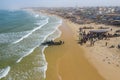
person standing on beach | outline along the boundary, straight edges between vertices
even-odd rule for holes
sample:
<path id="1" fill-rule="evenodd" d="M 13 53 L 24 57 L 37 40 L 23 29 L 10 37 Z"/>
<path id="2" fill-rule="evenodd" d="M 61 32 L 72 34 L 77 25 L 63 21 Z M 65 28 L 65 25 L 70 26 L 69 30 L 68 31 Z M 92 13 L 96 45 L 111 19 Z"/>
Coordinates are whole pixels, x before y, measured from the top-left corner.
<path id="1" fill-rule="evenodd" d="M 108 44 L 108 42 L 106 42 L 105 45 L 106 47 Z"/>
<path id="2" fill-rule="evenodd" d="M 91 37 L 90 42 L 90 46 L 94 45 L 93 44 L 93 39 Z"/>

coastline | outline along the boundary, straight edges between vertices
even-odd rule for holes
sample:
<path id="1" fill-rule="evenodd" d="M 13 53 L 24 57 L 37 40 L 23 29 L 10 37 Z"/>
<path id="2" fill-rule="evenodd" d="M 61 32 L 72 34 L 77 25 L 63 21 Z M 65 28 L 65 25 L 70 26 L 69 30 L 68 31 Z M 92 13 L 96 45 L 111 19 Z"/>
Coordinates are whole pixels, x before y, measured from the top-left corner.
<path id="1" fill-rule="evenodd" d="M 46 80 L 81 80 L 79 79 L 86 80 L 105 80 L 100 76 L 102 75 L 99 75 L 97 71 L 88 61 L 85 57 L 84 54 L 85 53 L 83 49 L 80 47 L 79 46 L 75 40 L 75 39 L 72 32 L 70 28 L 66 22 L 65 20 L 62 25 L 59 29 L 63 32 L 62 33 L 61 37 L 57 38 L 56 41 L 58 40 L 62 40 L 65 41 L 65 44 L 60 46 L 51 46 L 46 48 L 45 51 L 45 56 L 48 63 L 48 68 L 46 74 Z"/>
<path id="2" fill-rule="evenodd" d="M 102 80 L 119 80 L 120 78 L 119 73 L 120 75 L 119 61 L 119 59 L 115 59 L 118 55 L 119 57 L 119 51 L 117 51 L 114 49 L 109 49 L 108 47 L 104 47 L 104 43 L 107 41 L 105 40 L 106 41 L 101 41 L 96 43 L 94 47 L 90 47 L 86 46 L 90 43 L 85 44 L 87 45 L 79 46 L 76 47 L 80 48 L 83 52 L 83 59 L 84 57 L 87 61 L 89 65 L 90 64 L 95 71 L 94 77 L 99 75 L 100 76 L 99 79 Z M 45 53 L 47 61 L 50 61 L 48 62 L 47 79 L 45 80 L 51 80 L 51 77 L 54 80 L 68 79 L 69 76 L 69 80 L 74 80 L 76 77 L 78 70 L 75 75 L 73 77 L 74 71 L 71 75 L 69 74 L 70 72 L 72 70 L 65 71 L 68 69 L 63 69 L 65 70 L 61 69 L 66 67 L 62 66 L 59 66 L 64 64 L 65 65 L 69 68 L 67 64 L 69 64 L 69 61 L 71 61 L 73 57 L 71 57 L 71 60 L 66 61 L 66 64 L 65 61 L 70 54 L 68 55 L 63 51 L 66 51 L 67 48 L 64 47 L 64 45 L 62 45 L 62 50 L 60 46 L 58 47 L 49 47 L 45 49 Z M 87 26 L 93 26 L 97 28 L 101 26 L 113 28 L 113 29 L 117 30 L 117 28 L 113 26 L 110 26 L 102 24 L 97 24 L 93 23 L 91 24 L 87 24 L 79 25 L 62 18 L 63 19 L 65 24 L 67 24 L 67 28 L 69 28 L 71 32 L 70 33 L 70 34 L 63 38 L 62 37 L 64 31 L 65 33 L 65 30 L 63 30 L 63 26 L 66 26 L 64 25 L 60 26 L 60 28 L 59 28 L 62 32 L 62 34 L 60 38 L 54 39 L 57 40 L 63 40 L 69 36 L 71 33 L 72 35 L 72 37 L 75 37 L 71 39 L 76 40 L 78 40 L 78 31 L 80 27 Z M 120 38 L 116 38 L 116 40 L 111 38 L 109 46 L 113 44 L 118 44 L 118 43 Z M 82 77 L 82 80 L 89 80 L 90 78 L 89 79 Z M 79 79 L 77 75 L 77 80 L 81 79 L 80 75 L 78 76 L 80 77 Z M 51 16 L 51 14 L 47 13 L 45 14 Z M 96 80 L 95 78 L 91 78 L 92 80 Z M 76 41 L 75 45 L 78 45 Z M 75 53 L 72 51 L 71 51 L 70 53 Z M 57 56 L 57 58 L 54 58 L 54 56 Z M 55 16 L 59 17 L 60 16 L 54 15 Z M 74 43 L 71 43 L 71 47 L 72 45 Z M 63 72 L 69 72 L 67 73 L 63 74 L 65 73 Z M 65 41 L 65 46 L 66 44 L 66 42 Z M 67 42 L 71 42 L 69 41 L 67 41 Z M 66 56 L 64 58 L 65 54 Z M 77 64 L 76 62 L 75 66 Z M 70 68 L 72 69 L 74 67 Z M 86 73 L 85 76 L 87 76 Z M 79 71 L 79 68 L 77 68 L 78 69 Z M 59 71 L 64 71 L 62 72 Z M 118 41 L 116 41 L 117 39 Z M 82 73 L 81 75 L 83 75 Z M 62 74 L 62 78 L 61 76 Z M 96 79 L 98 80 L 98 78 Z M 38 12 L 39 14 L 39 11 Z M 66 49 L 63 49 L 64 48 Z M 59 51 L 56 51 L 57 50 Z M 116 61 L 118 62 L 115 62 Z M 53 73 L 55 74 L 52 74 Z"/>
<path id="3" fill-rule="evenodd" d="M 44 76 L 43 77 L 42 79 L 49 80 L 119 80 L 120 78 L 119 73 L 120 75 L 120 50 L 117 49 L 117 46 L 120 42 L 120 37 L 111 38 L 107 40 L 104 40 L 96 41 L 94 46 L 90 47 L 90 42 L 88 42 L 85 44 L 81 46 L 77 43 L 79 34 L 79 32 L 78 34 L 79 28 L 83 28 L 85 26 L 90 27 L 88 26 L 92 26 L 97 29 L 101 26 L 105 27 L 105 28 L 109 27 L 113 29 L 114 30 L 110 32 L 113 33 L 117 30 L 120 29 L 120 27 L 110 26 L 102 24 L 90 23 L 92 24 L 86 24 L 80 25 L 72 22 L 59 16 L 56 15 L 58 14 L 53 14 L 45 13 L 45 15 L 56 17 L 62 19 L 63 23 L 59 25 L 58 24 L 55 30 L 62 32 L 58 35 L 58 36 L 50 38 L 50 40 L 58 41 L 61 40 L 65 42 L 63 45 L 55 46 L 51 46 L 45 47 L 44 45 L 44 49 L 40 49 L 39 45 L 35 48 L 30 51 L 31 52 L 25 55 L 16 62 L 16 63 L 20 63 L 15 65 L 10 68 L 8 67 L 5 69 L 9 70 L 5 72 L 8 73 L 8 72 L 13 75 L 20 71 L 20 73 L 19 74 L 23 72 L 24 73 L 33 68 L 35 69 L 27 74 L 32 73 L 32 75 L 29 80 L 33 80 L 34 79 L 38 80 L 40 77 L 40 76 Z M 31 9 L 27 11 L 40 15 L 40 11 L 35 11 Z M 44 42 L 44 40 L 56 31 L 53 31 L 45 37 L 42 39 L 45 39 L 41 42 Z M 112 45 L 116 45 L 115 46 L 114 48 L 108 48 Z M 2 75 L 7 77 L 4 78 L 6 79 L 10 76 L 6 74 L 7 75 Z M 105 44 L 107 41 L 109 45 L 105 46 Z M 21 39 L 15 42 L 16 43 L 23 39 L 21 38 Z M 35 70 L 39 72 L 36 75 Z M 85 31 L 87 32 L 90 30 L 86 29 Z M 40 55 L 42 55 L 41 59 L 40 60 Z M 42 59 L 46 61 L 42 62 Z M 48 30 L 44 29 L 47 31 L 50 31 Z M 32 33 L 33 32 L 29 33 L 32 34 Z M 24 68 L 22 67 L 23 65 L 24 67 Z M 24 39 L 25 37 L 22 38 Z M 43 54 L 38 54 L 41 53 Z M 34 60 L 33 62 L 31 61 Z M 38 69 L 39 66 L 39 71 Z M 41 60 L 41 64 L 40 62 Z M 10 69 L 10 73 L 9 71 Z"/>
<path id="4" fill-rule="evenodd" d="M 67 43 L 68 43 L 65 47 L 64 45 L 58 46 L 53 46 L 53 47 L 51 46 L 47 47 L 44 52 L 48 65 L 46 73 L 46 80 L 74 80 L 74 79 L 78 80 L 82 79 L 85 80 L 94 79 L 92 80 L 96 79 L 99 80 L 104 80 L 103 77 L 101 77 L 97 71 L 93 66 L 93 65 L 90 64 L 92 63 L 89 63 L 85 56 L 85 51 L 82 50 L 85 50 L 81 48 L 83 47 L 78 46 L 77 42 L 73 40 L 76 40 L 75 35 L 75 31 L 70 28 L 74 28 L 75 27 L 68 26 L 69 23 L 65 22 L 68 20 L 62 18 L 62 20 L 63 20 L 65 24 L 62 24 L 59 28 L 62 33 L 62 34 L 59 38 L 55 39 L 55 41 L 59 40 L 63 40 L 63 42 L 66 37 L 67 40 L 66 39 L 65 45 L 67 41 Z M 77 53 L 76 57 L 75 57 L 72 59 L 72 56 L 74 56 L 74 50 L 70 49 L 68 49 L 71 48 L 72 47 L 68 47 L 69 46 L 73 46 L 69 40 L 71 40 L 67 37 L 71 35 L 72 35 L 71 37 L 77 49 Z M 45 13 L 45 15 L 59 17 L 57 18 L 61 18 L 62 17 L 53 14 Z M 67 66 L 65 69 L 61 67 L 65 67 L 63 65 L 70 63 L 68 62 L 70 61 L 75 63 L 70 64 L 70 66 Z M 67 67 L 69 69 L 67 73 L 66 72 L 62 72 L 62 71 L 66 71 Z M 35 12 L 39 14 L 40 13 L 42 12 L 36 11 Z M 70 56 L 67 58 L 71 58 L 68 60 L 66 60 L 67 56 Z M 71 55 L 69 55 L 69 51 L 68 50 L 70 50 Z M 65 54 L 66 56 L 63 60 L 62 57 L 64 57 Z M 64 36 L 63 32 L 66 32 L 64 33 L 68 35 L 65 35 Z M 73 59 L 77 58 L 78 60 L 73 60 Z M 83 54 L 77 55 L 80 53 L 82 53 L 83 52 Z M 76 68 L 72 68 L 73 66 L 74 65 L 75 65 L 74 67 Z M 81 56 L 82 60 L 81 58 L 79 61 L 79 59 Z M 78 62 L 78 63 L 74 62 L 75 61 L 77 61 Z M 82 64 L 83 64 L 82 68 L 81 66 Z M 65 28 L 66 25 L 67 23 L 67 28 L 66 26 Z M 66 63 L 63 62 L 67 61 Z M 67 51 L 67 52 L 66 54 L 66 49 Z M 72 71 L 71 73 L 71 68 L 72 70 Z M 33 11 L 34 13 L 34 10 L 32 10 Z M 63 29 L 66 28 L 65 30 Z M 80 51 L 78 50 L 81 49 Z M 67 48 L 67 47 L 69 48 L 67 49 Z M 65 53 L 64 51 L 65 49 Z M 81 67 L 81 69 L 79 68 Z M 84 72 L 84 76 L 83 74 Z M 81 73 L 81 77 L 80 75 Z M 65 37 L 62 37 L 63 36 Z M 61 70 L 62 69 L 64 70 Z M 69 74 L 70 73 L 72 74 Z"/>

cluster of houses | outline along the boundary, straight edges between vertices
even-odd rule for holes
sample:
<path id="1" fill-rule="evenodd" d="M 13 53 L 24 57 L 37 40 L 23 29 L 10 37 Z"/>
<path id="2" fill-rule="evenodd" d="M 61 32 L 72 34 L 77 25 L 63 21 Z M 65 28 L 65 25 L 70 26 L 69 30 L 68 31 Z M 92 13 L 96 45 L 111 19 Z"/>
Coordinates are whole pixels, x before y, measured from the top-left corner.
<path id="1" fill-rule="evenodd" d="M 56 14 L 64 18 L 69 19 L 69 20 L 78 24 L 93 23 L 93 22 L 106 24 L 111 25 L 115 25 L 120 26 L 120 7 L 87 7 L 79 8 L 70 7 L 66 8 L 38 8 L 37 11 L 38 9 L 42 11 L 42 10 L 50 13 L 51 14 Z"/>

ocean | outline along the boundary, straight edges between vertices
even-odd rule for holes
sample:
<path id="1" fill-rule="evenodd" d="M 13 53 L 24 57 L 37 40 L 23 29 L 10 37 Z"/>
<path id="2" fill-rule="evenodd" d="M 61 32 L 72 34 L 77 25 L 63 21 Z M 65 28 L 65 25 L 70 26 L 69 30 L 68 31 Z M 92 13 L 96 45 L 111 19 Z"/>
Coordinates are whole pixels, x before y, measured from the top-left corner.
<path id="1" fill-rule="evenodd" d="M 15 11 L 5 10 L 0 10 L 0 80 L 44 80 L 46 76 L 47 64 L 44 53 L 44 51 L 47 46 L 41 46 L 41 43 L 47 40 L 53 40 L 60 36 L 61 34 L 60 30 L 57 28 L 62 24 L 62 20 L 54 16 L 48 16 L 43 14 L 39 14 L 22 10 Z M 33 50 L 38 49 L 35 51 Z"/>

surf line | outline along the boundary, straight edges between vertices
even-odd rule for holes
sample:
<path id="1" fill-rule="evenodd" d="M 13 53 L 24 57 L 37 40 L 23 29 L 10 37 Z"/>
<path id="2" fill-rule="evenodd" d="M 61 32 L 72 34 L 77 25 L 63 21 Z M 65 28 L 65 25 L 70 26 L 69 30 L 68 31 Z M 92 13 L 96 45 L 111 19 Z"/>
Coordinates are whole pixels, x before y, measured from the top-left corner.
<path id="1" fill-rule="evenodd" d="M 31 31 L 29 32 L 31 33 L 29 33 L 18 40 L 12 43 L 15 44 L 21 41 L 29 36 L 35 31 L 41 28 L 48 23 L 49 18 L 47 18 L 46 22 L 42 25 L 36 28 L 35 28 Z"/>

